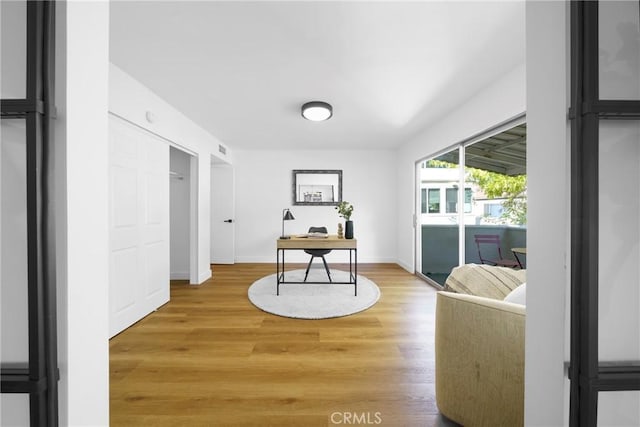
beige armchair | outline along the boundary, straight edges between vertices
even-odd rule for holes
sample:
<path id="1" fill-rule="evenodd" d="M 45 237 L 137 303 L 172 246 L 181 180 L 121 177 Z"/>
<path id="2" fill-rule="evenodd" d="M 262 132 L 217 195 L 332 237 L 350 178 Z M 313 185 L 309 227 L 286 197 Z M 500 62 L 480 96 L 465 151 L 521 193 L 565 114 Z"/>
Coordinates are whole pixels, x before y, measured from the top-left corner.
<path id="1" fill-rule="evenodd" d="M 437 296 L 435 346 L 436 354 L 436 399 L 440 412 L 448 418 L 466 427 L 481 426 L 522 426 L 524 422 L 524 362 L 525 306 L 487 297 L 449 292 L 439 292 Z"/>

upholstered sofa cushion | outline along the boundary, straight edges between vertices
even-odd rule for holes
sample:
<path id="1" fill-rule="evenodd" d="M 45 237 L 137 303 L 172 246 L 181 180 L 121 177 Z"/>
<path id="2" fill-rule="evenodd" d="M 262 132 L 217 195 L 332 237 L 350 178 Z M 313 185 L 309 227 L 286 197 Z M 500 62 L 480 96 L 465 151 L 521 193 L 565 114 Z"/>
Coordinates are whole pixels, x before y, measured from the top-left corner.
<path id="1" fill-rule="evenodd" d="M 495 299 L 502 300 L 514 289 L 526 281 L 526 270 L 517 270 L 509 268 L 486 265 L 466 264 L 454 268 L 449 276 L 446 280 L 444 290 L 446 291 L 472 295 Z"/>

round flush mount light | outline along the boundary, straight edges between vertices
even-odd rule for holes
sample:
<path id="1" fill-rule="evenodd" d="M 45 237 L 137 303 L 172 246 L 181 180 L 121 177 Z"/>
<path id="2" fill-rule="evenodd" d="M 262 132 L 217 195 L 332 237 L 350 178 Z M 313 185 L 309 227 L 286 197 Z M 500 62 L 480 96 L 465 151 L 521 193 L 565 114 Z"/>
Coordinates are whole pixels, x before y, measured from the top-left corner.
<path id="1" fill-rule="evenodd" d="M 313 121 L 323 121 L 329 119 L 332 115 L 332 106 L 326 102 L 318 101 L 312 101 L 304 104 L 301 109 L 302 115 L 305 119 Z"/>

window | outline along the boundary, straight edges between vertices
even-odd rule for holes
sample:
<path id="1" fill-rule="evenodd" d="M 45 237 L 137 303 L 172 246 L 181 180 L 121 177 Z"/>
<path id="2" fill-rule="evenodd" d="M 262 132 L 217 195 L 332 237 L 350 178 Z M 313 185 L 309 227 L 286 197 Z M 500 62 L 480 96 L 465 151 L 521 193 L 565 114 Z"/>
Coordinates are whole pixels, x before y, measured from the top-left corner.
<path id="1" fill-rule="evenodd" d="M 453 268 L 464 263 L 480 263 L 472 238 L 473 234 L 498 233 L 504 240 L 506 246 L 501 249 L 508 252 L 509 247 L 526 247 L 526 152 L 526 124 L 521 116 L 460 144 L 450 150 L 416 164 L 416 183 L 421 190 L 415 208 L 417 215 L 416 266 L 416 273 L 442 286 Z M 507 211 L 507 206 L 518 214 L 518 221 L 504 219 L 501 214 Z M 463 188 L 465 193 L 461 194 L 458 190 Z M 464 158 L 464 165 L 459 163 Z"/>
<path id="2" fill-rule="evenodd" d="M 428 189 L 429 195 L 429 203 L 428 205 L 429 209 L 429 213 L 440 213 L 440 189 L 436 189 L 432 188 L 433 189 Z"/>
<path id="3" fill-rule="evenodd" d="M 446 213 L 456 213 L 457 211 L 457 188 L 447 188 L 446 191 Z"/>
<path id="4" fill-rule="evenodd" d="M 422 188 L 421 191 L 421 213 L 438 214 L 440 213 L 440 188 Z"/>
<path id="5" fill-rule="evenodd" d="M 472 211 L 472 192 L 471 188 L 465 188 L 464 213 L 471 213 Z"/>
<path id="6" fill-rule="evenodd" d="M 457 213 L 458 192 L 458 188 L 446 188 L 446 213 Z M 472 213 L 472 192 L 471 188 L 465 188 L 464 213 Z"/>
<path id="7" fill-rule="evenodd" d="M 504 211 L 502 204 L 498 203 L 488 203 L 484 205 L 484 213 L 485 217 L 487 217 L 500 218 L 502 215 Z"/>

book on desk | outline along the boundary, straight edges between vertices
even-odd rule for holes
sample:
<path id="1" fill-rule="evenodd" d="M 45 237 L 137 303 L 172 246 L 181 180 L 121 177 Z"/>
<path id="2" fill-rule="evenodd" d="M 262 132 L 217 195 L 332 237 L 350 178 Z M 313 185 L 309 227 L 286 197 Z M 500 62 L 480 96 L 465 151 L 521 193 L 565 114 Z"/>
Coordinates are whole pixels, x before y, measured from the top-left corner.
<path id="1" fill-rule="evenodd" d="M 296 235 L 293 237 L 300 238 L 320 238 L 320 239 L 329 237 L 328 233 L 324 233 L 312 232 L 311 233 L 307 233 Z"/>

